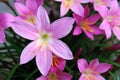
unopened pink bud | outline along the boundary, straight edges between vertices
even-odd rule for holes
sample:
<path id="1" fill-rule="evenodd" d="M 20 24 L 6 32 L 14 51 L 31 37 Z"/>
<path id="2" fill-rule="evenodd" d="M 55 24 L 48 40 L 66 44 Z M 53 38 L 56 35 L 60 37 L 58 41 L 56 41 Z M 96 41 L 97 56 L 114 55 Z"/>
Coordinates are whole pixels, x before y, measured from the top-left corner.
<path id="1" fill-rule="evenodd" d="M 78 48 L 80 49 L 76 52 L 75 57 L 75 58 L 79 57 L 82 52 L 83 49 L 82 48 Z"/>
<path id="2" fill-rule="evenodd" d="M 120 44 L 116 44 L 112 46 L 108 49 L 112 51 L 119 50 L 120 48 Z"/>

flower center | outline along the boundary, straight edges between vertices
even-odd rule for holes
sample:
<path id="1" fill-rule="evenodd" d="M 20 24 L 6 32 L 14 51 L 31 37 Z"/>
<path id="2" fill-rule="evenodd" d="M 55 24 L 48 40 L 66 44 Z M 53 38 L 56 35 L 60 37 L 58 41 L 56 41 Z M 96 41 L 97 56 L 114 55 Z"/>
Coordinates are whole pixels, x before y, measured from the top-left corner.
<path id="1" fill-rule="evenodd" d="M 116 17 L 117 19 L 117 16 L 109 16 L 111 15 L 107 16 L 107 20 L 108 22 L 112 22 Z"/>
<path id="2" fill-rule="evenodd" d="M 43 44 L 47 44 L 51 36 L 50 34 L 46 33 L 42 33 L 41 36 L 41 38 L 43 42 Z"/>
<path id="3" fill-rule="evenodd" d="M 35 17 L 33 16 L 29 16 L 28 18 L 27 16 L 27 21 L 31 23 L 35 23 Z"/>
<path id="4" fill-rule="evenodd" d="M 81 28 L 85 31 L 93 32 L 94 30 L 90 25 L 94 24 L 92 22 L 88 22 L 86 18 L 81 24 Z"/>
<path id="5" fill-rule="evenodd" d="M 90 75 L 94 74 L 98 74 L 100 73 L 96 72 L 92 69 L 86 69 L 84 72 L 85 75 Z"/>
<path id="6" fill-rule="evenodd" d="M 50 73 L 48 79 L 49 80 L 57 80 L 57 78 L 56 74 Z"/>
<path id="7" fill-rule="evenodd" d="M 40 33 L 40 35 L 37 40 L 38 46 L 42 48 L 40 49 L 46 49 L 47 46 L 49 41 L 51 40 L 51 34 L 47 33 Z"/>
<path id="8" fill-rule="evenodd" d="M 70 5 L 72 0 L 65 0 L 65 2 L 64 3 L 66 8 L 68 8 Z"/>

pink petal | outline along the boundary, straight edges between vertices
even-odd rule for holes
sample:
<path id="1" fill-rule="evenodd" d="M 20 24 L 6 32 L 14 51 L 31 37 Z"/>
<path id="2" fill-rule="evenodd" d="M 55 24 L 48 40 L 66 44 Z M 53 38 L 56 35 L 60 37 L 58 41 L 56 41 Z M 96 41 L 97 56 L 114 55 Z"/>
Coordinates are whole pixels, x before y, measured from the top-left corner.
<path id="1" fill-rule="evenodd" d="M 20 21 L 22 22 L 18 21 L 15 21 L 17 22 L 13 22 L 12 25 L 13 25 L 12 28 L 16 33 L 22 37 L 30 40 L 34 40 L 38 38 L 38 34 L 36 30 L 35 26 L 29 24 L 25 22 Z"/>
<path id="2" fill-rule="evenodd" d="M 14 18 L 11 14 L 7 13 L 1 13 L 0 16 L 0 24 L 3 29 L 4 29 L 9 26 L 11 25 L 9 23 L 14 21 Z"/>
<path id="3" fill-rule="evenodd" d="M 66 61 L 63 59 L 62 58 L 58 64 L 58 69 L 62 71 L 63 71 L 66 65 Z"/>
<path id="4" fill-rule="evenodd" d="M 84 18 L 88 17 L 90 12 L 90 9 L 88 5 L 86 5 L 84 9 Z M 82 1 L 83 1 L 84 0 L 82 0 Z"/>
<path id="5" fill-rule="evenodd" d="M 79 79 L 80 80 L 86 80 L 86 78 L 84 74 L 82 74 Z"/>
<path id="6" fill-rule="evenodd" d="M 106 63 L 100 63 L 95 69 L 95 71 L 100 73 L 104 73 L 109 70 L 112 66 L 110 64 Z"/>
<path id="7" fill-rule="evenodd" d="M 65 17 L 60 19 L 59 19 L 52 23 L 51 25 L 51 29 L 52 33 L 55 38 L 60 38 L 64 37 L 69 34 L 73 27 L 74 19 L 70 17 Z"/>
<path id="8" fill-rule="evenodd" d="M 72 11 L 77 14 L 81 16 L 84 16 L 84 9 L 82 5 L 78 3 L 75 3 L 71 8 Z"/>
<path id="9" fill-rule="evenodd" d="M 112 0 L 110 7 L 110 13 L 117 12 L 118 12 L 119 7 L 118 2 L 117 0 Z M 113 5 L 114 5 L 114 6 L 113 7 Z"/>
<path id="10" fill-rule="evenodd" d="M 63 72 L 59 72 L 59 71 L 55 74 L 57 74 L 57 80 L 71 80 L 72 79 L 72 75 L 68 74 L 70 73 Z"/>
<path id="11" fill-rule="evenodd" d="M 100 75 L 95 75 L 97 80 L 107 80 L 104 78 Z"/>
<path id="12" fill-rule="evenodd" d="M 35 80 L 47 80 L 47 77 L 43 76 L 40 77 Z"/>
<path id="13" fill-rule="evenodd" d="M 91 38 L 89 39 L 94 40 L 94 38 L 93 34 L 87 31 L 84 31 L 84 32 L 88 38 Z"/>
<path id="14" fill-rule="evenodd" d="M 88 3 L 92 0 L 79 0 L 80 3 Z"/>
<path id="15" fill-rule="evenodd" d="M 67 7 L 64 2 L 64 0 L 61 4 L 60 9 L 60 16 L 62 17 L 63 16 L 69 11 L 70 7 L 70 6 Z"/>
<path id="16" fill-rule="evenodd" d="M 84 71 L 88 65 L 87 61 L 84 59 L 79 59 L 77 63 L 78 65 L 79 71 L 82 73 L 84 73 Z"/>
<path id="17" fill-rule="evenodd" d="M 48 15 L 44 7 L 40 6 L 39 6 L 37 14 L 37 21 L 38 31 L 45 30 L 45 31 L 50 29 L 50 23 Z"/>
<path id="18" fill-rule="evenodd" d="M 115 26 L 112 28 L 113 32 L 117 38 L 118 39 L 120 40 L 120 30 L 119 26 Z"/>
<path id="19" fill-rule="evenodd" d="M 36 15 L 37 9 L 37 4 L 36 0 L 26 0 L 26 5 L 29 10 Z"/>
<path id="20" fill-rule="evenodd" d="M 73 16 L 77 24 L 80 25 L 80 24 L 84 19 L 84 17 L 82 17 L 74 13 Z"/>
<path id="21" fill-rule="evenodd" d="M 6 40 L 5 39 L 5 35 L 1 25 L 0 26 L 0 43 L 4 43 Z"/>
<path id="22" fill-rule="evenodd" d="M 92 26 L 92 27 L 94 30 L 93 34 L 97 35 L 104 34 L 105 34 L 103 30 L 99 29 L 100 28 L 96 26 Z"/>
<path id="23" fill-rule="evenodd" d="M 37 52 L 37 46 L 35 45 L 37 45 L 36 41 L 34 41 L 32 42 L 26 46 L 22 52 L 21 56 L 20 57 L 20 64 L 24 64 L 28 62 L 34 58 L 36 56 Z"/>
<path id="24" fill-rule="evenodd" d="M 48 72 L 50 69 L 52 62 L 52 53 L 47 49 L 45 49 L 41 50 L 43 49 L 39 50 L 39 53 L 37 53 L 36 60 L 37 66 L 39 70 L 42 74 L 42 75 L 46 76 L 48 73 Z"/>
<path id="25" fill-rule="evenodd" d="M 82 29 L 78 26 L 76 26 L 73 32 L 73 35 L 78 35 L 82 33 Z"/>
<path id="26" fill-rule="evenodd" d="M 93 15 L 88 18 L 88 22 L 92 22 L 90 23 L 94 24 L 102 17 L 98 14 L 95 14 Z"/>
<path id="27" fill-rule="evenodd" d="M 104 18 L 105 18 L 106 14 L 107 16 L 108 10 L 106 6 L 98 6 L 94 4 L 94 8 L 97 12 L 98 11 L 99 14 Z"/>
<path id="28" fill-rule="evenodd" d="M 30 14 L 30 12 L 28 8 L 24 5 L 22 3 L 16 2 L 15 5 L 15 7 L 18 12 L 21 16 L 25 16 L 29 14 Z"/>
<path id="29" fill-rule="evenodd" d="M 69 60 L 73 59 L 73 56 L 71 51 L 67 45 L 63 42 L 59 40 L 53 40 L 49 45 L 50 50 L 57 56 L 62 58 L 65 59 Z"/>
<path id="30" fill-rule="evenodd" d="M 112 33 L 111 32 L 111 27 L 107 21 L 105 19 L 100 25 L 100 29 L 105 30 L 105 33 L 108 40 L 110 38 Z"/>
<path id="31" fill-rule="evenodd" d="M 39 8 L 40 5 L 43 5 L 44 1 L 45 0 L 36 0 Z"/>
<path id="32" fill-rule="evenodd" d="M 99 65 L 99 63 L 98 59 L 95 59 L 91 61 L 89 65 L 89 68 L 93 70 Z"/>

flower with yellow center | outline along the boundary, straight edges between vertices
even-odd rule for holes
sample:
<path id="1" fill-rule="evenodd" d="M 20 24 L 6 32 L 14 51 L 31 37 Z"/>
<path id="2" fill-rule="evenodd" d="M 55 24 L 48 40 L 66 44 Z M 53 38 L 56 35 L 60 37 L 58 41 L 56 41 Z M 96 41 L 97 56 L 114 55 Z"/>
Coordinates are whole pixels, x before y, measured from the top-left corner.
<path id="1" fill-rule="evenodd" d="M 76 14 L 73 14 L 73 16 L 75 19 L 77 24 L 73 32 L 73 35 L 78 35 L 82 33 L 82 30 L 84 32 L 86 36 L 92 40 L 94 40 L 94 36 L 92 35 L 96 35 L 103 34 L 103 31 L 98 28 L 95 24 L 100 18 L 100 15 L 98 14 L 96 14 L 89 16 L 90 10 L 88 6 L 86 6 L 84 12 L 85 10 L 84 17 L 80 16 Z"/>
<path id="2" fill-rule="evenodd" d="M 84 16 L 84 9 L 82 5 L 79 3 L 87 3 L 91 1 L 89 0 L 56 0 L 54 1 L 63 2 L 61 3 L 60 12 L 60 16 L 64 16 L 66 13 L 67 15 L 67 13 L 70 9 L 75 13 L 81 16 Z"/>
<path id="3" fill-rule="evenodd" d="M 57 20 L 51 24 L 50 23 L 47 12 L 46 11 L 41 5 L 38 9 L 37 16 L 36 24 L 31 24 L 24 22 L 15 21 L 13 24 L 13 29 L 16 33 L 25 38 L 34 41 L 29 44 L 28 44 L 22 52 L 20 59 L 20 64 L 24 64 L 31 60 L 35 57 L 36 57 L 36 62 L 39 70 L 44 76 L 48 74 L 48 70 L 49 71 L 52 64 L 52 58 L 54 63 L 57 67 L 57 63 L 56 59 L 54 60 L 52 56 L 53 54 L 61 58 L 69 60 L 73 59 L 73 56 L 71 50 L 69 48 L 63 41 L 59 40 L 59 38 L 65 37 L 72 29 L 74 21 L 74 19 L 70 17 L 65 17 Z"/>
<path id="4" fill-rule="evenodd" d="M 78 67 L 81 74 L 81 75 L 79 79 L 80 80 L 105 80 L 100 74 L 105 72 L 109 70 L 111 67 L 111 65 L 106 63 L 99 63 L 98 59 L 95 59 L 91 61 L 89 65 L 88 64 L 86 60 L 87 59 L 79 59 L 78 62 Z"/>

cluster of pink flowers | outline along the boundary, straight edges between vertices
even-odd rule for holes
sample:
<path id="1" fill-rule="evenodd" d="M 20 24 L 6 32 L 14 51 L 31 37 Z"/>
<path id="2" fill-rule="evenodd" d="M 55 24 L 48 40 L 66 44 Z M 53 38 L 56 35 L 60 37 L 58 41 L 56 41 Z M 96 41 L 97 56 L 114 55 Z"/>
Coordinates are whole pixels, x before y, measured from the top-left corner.
<path id="1" fill-rule="evenodd" d="M 105 34 L 107 39 L 111 37 L 112 31 L 116 37 L 120 40 L 120 8 L 119 8 L 117 0 L 56 0 L 54 1 L 61 2 L 60 11 L 60 16 L 63 18 L 58 19 L 52 23 L 51 24 L 47 12 L 43 6 L 44 0 L 25 0 L 23 4 L 20 0 L 16 0 L 15 5 L 15 7 L 19 15 L 16 17 L 8 13 L 4 13 L 0 14 L 0 43 L 4 43 L 6 41 L 5 38 L 4 30 L 9 27 L 13 27 L 12 28 L 17 34 L 26 39 L 31 40 L 31 44 L 30 42 L 24 49 L 20 57 L 20 64 L 24 64 L 28 62 L 34 58 L 35 56 L 37 66 L 42 75 L 42 76 L 37 79 L 38 80 L 70 80 L 72 79 L 72 75 L 63 71 L 67 62 L 64 60 L 71 60 L 74 58 L 72 52 L 68 46 L 61 40 L 60 39 L 64 37 L 70 33 L 73 28 L 73 24 L 76 23 L 76 25 L 73 32 L 73 35 L 79 35 L 83 32 L 84 32 L 86 36 L 92 40 L 94 40 L 94 35 L 98 35 Z M 89 65 L 85 59 L 79 59 L 78 62 L 78 67 L 81 74 L 79 80 L 105 80 L 100 74 L 105 72 L 109 70 L 111 67 L 111 65 L 107 63 L 99 63 L 98 59 L 95 59 L 91 61 Z M 88 5 L 84 6 L 83 8 L 82 3 L 86 4 L 87 3 L 92 3 L 94 10 L 99 13 L 97 13 L 90 15 L 91 11 Z M 62 17 L 66 15 L 69 10 L 70 8 L 74 13 L 73 12 L 73 17 Z M 96 24 L 99 20 L 103 20 L 102 21 L 99 26 Z"/>

